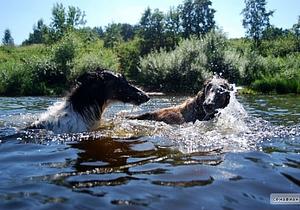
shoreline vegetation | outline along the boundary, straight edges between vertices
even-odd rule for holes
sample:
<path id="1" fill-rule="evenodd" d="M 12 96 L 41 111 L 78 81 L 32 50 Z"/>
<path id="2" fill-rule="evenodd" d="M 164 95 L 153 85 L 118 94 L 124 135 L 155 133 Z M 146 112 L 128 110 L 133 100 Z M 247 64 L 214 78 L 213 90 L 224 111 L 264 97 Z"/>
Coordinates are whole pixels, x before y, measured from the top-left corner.
<path id="1" fill-rule="evenodd" d="M 19 46 L 15 46 L 10 31 L 6 29 L 0 48 L 0 96 L 22 96 L 61 95 L 75 84 L 75 79 L 84 72 L 98 67 L 110 69 L 123 74 L 132 82 L 150 92 L 183 93 L 194 93 L 200 90 L 205 79 L 213 75 L 218 74 L 239 86 L 245 87 L 240 94 L 271 93 L 277 93 L 281 94 L 292 93 L 300 94 L 300 15 L 297 23 L 289 29 L 284 29 L 268 24 L 258 29 L 259 33 L 255 34 L 247 33 L 245 38 L 230 39 L 215 25 L 214 18 L 215 11 L 210 0 L 186 0 L 176 8 L 172 8 L 166 13 L 148 8 L 143 13 L 139 23 L 135 25 L 123 23 L 112 23 L 104 28 L 100 27 L 90 28 L 85 26 L 85 13 L 78 8 L 72 6 L 66 7 L 61 4 L 54 5 L 52 9 L 52 21 L 49 25 L 45 25 L 42 19 L 35 24 L 28 38 Z M 243 24 L 246 29 L 252 28 L 247 23 L 245 14 Z M 247 9 L 247 3 L 258 4 L 256 0 L 245 0 Z M 273 11 L 266 13 L 267 17 L 273 15 Z M 248 9 L 241 12 L 244 14 L 252 11 Z M 202 11 L 205 16 L 197 17 Z"/>

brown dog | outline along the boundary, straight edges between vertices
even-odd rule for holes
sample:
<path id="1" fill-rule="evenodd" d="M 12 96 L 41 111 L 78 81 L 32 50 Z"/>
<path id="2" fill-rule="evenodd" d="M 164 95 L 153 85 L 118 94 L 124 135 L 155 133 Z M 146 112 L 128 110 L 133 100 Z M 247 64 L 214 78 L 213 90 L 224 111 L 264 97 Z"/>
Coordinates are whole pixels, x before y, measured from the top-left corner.
<path id="1" fill-rule="evenodd" d="M 128 117 L 129 119 L 148 120 L 162 121 L 169 124 L 181 124 L 187 122 L 194 122 L 197 120 L 208 120 L 213 118 L 217 112 L 217 109 L 224 108 L 227 106 L 230 100 L 230 92 L 231 88 L 227 80 L 223 79 L 219 77 L 215 77 L 206 81 L 203 88 L 195 97 L 188 99 L 180 105 L 173 107 L 165 108 L 157 110 L 153 112 L 146 113 L 138 116 L 134 116 Z"/>

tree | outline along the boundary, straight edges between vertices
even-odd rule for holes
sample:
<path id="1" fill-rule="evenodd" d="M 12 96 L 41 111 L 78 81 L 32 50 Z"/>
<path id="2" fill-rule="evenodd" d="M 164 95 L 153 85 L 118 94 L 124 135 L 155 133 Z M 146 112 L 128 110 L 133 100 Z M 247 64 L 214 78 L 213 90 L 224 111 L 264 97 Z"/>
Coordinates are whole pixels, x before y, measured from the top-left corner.
<path id="1" fill-rule="evenodd" d="M 87 44 L 97 41 L 99 39 L 99 35 L 98 34 L 94 29 L 95 28 L 87 27 L 83 27 L 81 28 L 76 30 L 76 36 L 77 34 L 79 38 L 86 44 Z"/>
<path id="2" fill-rule="evenodd" d="M 126 23 L 113 23 L 107 25 L 104 34 L 102 30 L 104 41 L 104 43 L 105 47 L 109 47 L 112 48 L 123 41 L 127 42 L 128 41 L 133 39 L 134 38 L 135 30 L 134 26 L 131 25 Z"/>
<path id="3" fill-rule="evenodd" d="M 164 47 L 165 42 L 164 32 L 165 28 L 164 15 L 159 9 L 155 9 L 152 14 L 150 19 L 151 27 L 152 36 L 154 40 L 154 49 L 158 50 L 159 49 L 162 47 Z"/>
<path id="4" fill-rule="evenodd" d="M 180 39 L 180 35 L 181 31 L 180 27 L 180 17 L 179 10 L 177 9 L 171 8 L 167 13 L 165 16 L 165 24 L 166 42 L 166 46 L 167 50 L 173 50 L 178 43 Z"/>
<path id="5" fill-rule="evenodd" d="M 123 41 L 121 33 L 121 24 L 111 23 L 113 24 L 108 24 L 108 26 L 106 28 L 104 35 L 104 46 L 109 48 L 113 48 L 114 47 Z"/>
<path id="6" fill-rule="evenodd" d="M 181 23 L 183 31 L 183 35 L 186 39 L 192 35 L 196 35 L 199 37 L 204 35 L 216 26 L 215 25 L 214 16 L 215 10 L 211 8 L 212 4 L 213 3 L 209 0 L 185 0 L 183 5 L 180 5 L 179 7 L 181 18 Z"/>
<path id="7" fill-rule="evenodd" d="M 41 18 L 39 21 L 38 19 L 37 25 L 34 25 L 33 28 L 33 33 L 31 33 L 29 34 L 29 38 L 22 43 L 23 44 L 33 44 L 46 43 L 49 35 L 49 29 L 47 25 L 46 26 Z"/>
<path id="8" fill-rule="evenodd" d="M 4 32 L 4 36 L 2 40 L 3 45 L 8 46 L 14 46 L 14 40 L 9 29 L 6 29 Z"/>
<path id="9" fill-rule="evenodd" d="M 64 4 L 58 4 L 58 3 L 53 6 L 52 11 L 52 21 L 50 25 L 51 29 L 52 37 L 53 41 L 56 41 L 62 37 L 64 33 L 68 30 L 71 30 L 76 28 L 79 26 L 84 26 L 86 22 L 85 17 L 85 12 L 80 10 L 78 7 L 70 6 L 69 6 L 67 11 L 63 5 Z"/>
<path id="10" fill-rule="evenodd" d="M 242 11 L 241 14 L 244 16 L 243 21 L 243 25 L 246 30 L 246 36 L 253 39 L 254 43 L 254 47 L 259 47 L 263 33 L 263 32 L 266 28 L 270 27 L 269 18 L 273 15 L 274 11 L 267 11 L 266 8 L 266 4 L 267 4 L 266 0 L 245 0 L 245 7 Z"/>
<path id="11" fill-rule="evenodd" d="M 142 39 L 142 49 L 142 54 L 146 54 L 150 52 L 152 50 L 159 50 L 160 48 L 165 46 L 165 36 L 164 31 L 165 29 L 164 16 L 163 12 L 159 11 L 160 10 L 156 9 L 152 12 L 151 8 L 147 8 L 143 14 L 141 18 L 139 26 L 140 30 L 140 35 Z"/>
<path id="12" fill-rule="evenodd" d="M 133 39 L 135 34 L 134 28 L 135 27 L 131 25 L 126 23 L 122 23 L 124 24 L 121 24 L 121 34 L 124 41 L 128 41 Z"/>
<path id="13" fill-rule="evenodd" d="M 104 32 L 101 26 L 99 27 L 94 27 L 93 30 L 98 36 L 99 38 L 103 38 L 104 36 Z"/>
<path id="14" fill-rule="evenodd" d="M 292 30 L 295 34 L 297 36 L 295 37 L 300 37 L 300 15 L 298 18 L 298 22 L 297 23 L 293 25 Z"/>
<path id="15" fill-rule="evenodd" d="M 85 16 L 85 12 L 80 10 L 77 6 L 77 8 L 73 6 L 69 6 L 68 9 L 66 20 L 66 23 L 67 27 L 75 28 L 76 27 L 82 25 L 82 26 L 86 24 Z"/>
<path id="16" fill-rule="evenodd" d="M 50 25 L 53 32 L 54 33 L 60 38 L 62 36 L 66 29 L 66 23 L 65 25 L 66 19 L 66 14 L 65 9 L 63 5 L 64 4 L 58 4 L 57 2 L 57 4 L 53 6 L 52 11 L 52 21 Z"/>
<path id="17" fill-rule="evenodd" d="M 300 16 L 298 17 L 298 21 L 297 23 L 293 25 L 292 30 L 296 37 L 297 43 L 297 48 L 299 53 L 300 49 Z"/>
<path id="18" fill-rule="evenodd" d="M 286 29 L 279 28 L 272 25 L 271 25 L 265 29 L 262 33 L 262 40 L 267 40 L 271 41 L 277 39 L 289 36 L 292 32 L 290 30 Z"/>

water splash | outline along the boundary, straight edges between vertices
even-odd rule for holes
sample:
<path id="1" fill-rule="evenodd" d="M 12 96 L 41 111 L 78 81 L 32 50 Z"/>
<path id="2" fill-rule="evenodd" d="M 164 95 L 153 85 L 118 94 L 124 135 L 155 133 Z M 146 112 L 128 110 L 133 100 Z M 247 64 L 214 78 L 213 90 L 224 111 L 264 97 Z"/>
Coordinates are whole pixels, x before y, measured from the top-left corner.
<path id="1" fill-rule="evenodd" d="M 231 99 L 229 105 L 225 108 L 219 111 L 217 117 L 210 121 L 197 121 L 194 123 L 186 123 L 182 125 L 169 125 L 162 122 L 145 121 L 129 120 L 131 121 L 115 120 L 117 130 L 125 131 L 125 133 L 132 133 L 133 130 L 135 134 L 141 135 L 145 134 L 146 135 L 159 138 L 151 138 L 150 140 L 154 139 L 156 144 L 161 145 L 170 144 L 179 150 L 184 153 L 207 152 L 217 151 L 228 152 L 228 151 L 235 152 L 260 149 L 260 145 L 264 142 L 277 137 L 283 138 L 296 136 L 300 134 L 299 126 L 290 127 L 276 126 L 260 118 L 254 117 L 249 115 L 244 108 L 238 101 L 235 96 L 234 90 L 231 94 Z"/>
<path id="2" fill-rule="evenodd" d="M 97 139 L 105 137 L 116 139 L 138 139 L 142 137 L 141 139 L 149 141 L 159 147 L 163 147 L 168 146 L 178 150 L 185 154 L 201 152 L 211 152 L 218 151 L 218 153 L 238 151 L 257 150 L 263 149 L 261 145 L 267 142 L 273 141 L 277 137 L 277 142 L 286 139 L 299 139 L 300 133 L 300 126 L 296 125 L 291 127 L 280 126 L 276 126 L 260 118 L 249 115 L 235 97 L 235 91 L 232 91 L 230 102 L 226 108 L 219 110 L 217 117 L 209 121 L 197 121 L 194 123 L 187 123 L 180 125 L 169 125 L 162 122 L 133 120 L 124 119 L 130 113 L 130 108 L 126 111 L 116 111 L 119 113 L 104 118 L 98 131 L 82 133 L 53 135 L 55 134 L 44 130 L 38 131 L 25 131 L 20 134 L 18 138 L 23 141 L 27 142 L 42 143 L 61 143 Z M 7 118 L 5 123 L 7 127 L 24 127 L 24 124 L 36 119 L 37 115 L 18 115 Z M 0 131 L 0 138 L 7 131 L 9 135 L 14 134 L 11 130 Z M 139 107 L 135 107 L 135 111 L 144 111 Z M 49 113 L 56 110 L 48 110 Z"/>

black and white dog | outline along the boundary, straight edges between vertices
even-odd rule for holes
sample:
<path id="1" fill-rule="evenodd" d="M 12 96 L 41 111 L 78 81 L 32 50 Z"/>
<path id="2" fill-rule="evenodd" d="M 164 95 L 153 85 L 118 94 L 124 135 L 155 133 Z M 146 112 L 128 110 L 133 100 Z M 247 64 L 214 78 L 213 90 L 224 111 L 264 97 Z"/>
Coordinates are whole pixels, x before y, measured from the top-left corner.
<path id="1" fill-rule="evenodd" d="M 96 71 L 87 72 L 78 77 L 76 87 L 66 97 L 64 101 L 48 108 L 47 112 L 41 115 L 40 119 L 34 122 L 28 129 L 44 129 L 51 130 L 55 133 L 61 133 L 80 132 L 95 130 L 99 125 L 102 114 L 109 104 L 116 102 L 120 102 L 129 103 L 137 105 L 147 102 L 150 98 L 141 90 L 128 83 L 128 81 L 121 75 L 112 73 L 112 72 L 98 68 Z"/>

